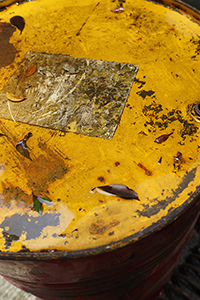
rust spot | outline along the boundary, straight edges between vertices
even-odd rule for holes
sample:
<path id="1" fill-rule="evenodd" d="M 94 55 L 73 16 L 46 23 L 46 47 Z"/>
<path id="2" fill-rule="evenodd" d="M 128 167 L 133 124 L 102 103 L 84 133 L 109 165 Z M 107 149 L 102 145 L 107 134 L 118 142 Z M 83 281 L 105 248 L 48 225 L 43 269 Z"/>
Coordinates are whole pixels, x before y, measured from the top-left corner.
<path id="1" fill-rule="evenodd" d="M 146 168 L 143 164 L 139 163 L 138 162 L 138 166 L 146 172 L 144 173 L 148 176 L 152 176 L 153 174 L 151 171 Z"/>
<path id="2" fill-rule="evenodd" d="M 99 200 L 99 203 L 103 203 L 104 201 L 103 200 Z"/>
<path id="3" fill-rule="evenodd" d="M 10 23 L 3 22 L 1 23 L 0 24 L 0 68 L 3 67 L 10 65 L 14 60 L 17 52 L 13 44 L 9 43 L 9 40 L 13 33 L 16 29 L 9 24 Z"/>
<path id="4" fill-rule="evenodd" d="M 120 164 L 121 163 L 117 161 L 116 163 L 115 161 L 115 166 L 119 166 Z"/>
<path id="5" fill-rule="evenodd" d="M 100 182 L 104 182 L 105 180 L 106 179 L 102 176 L 101 176 L 97 178 Z"/>
<path id="6" fill-rule="evenodd" d="M 114 220 L 111 222 L 107 224 L 104 224 L 106 223 L 102 220 L 97 221 L 96 223 L 92 223 L 90 226 L 89 230 L 90 234 L 104 234 L 105 232 L 118 225 L 120 222 L 116 220 Z"/>

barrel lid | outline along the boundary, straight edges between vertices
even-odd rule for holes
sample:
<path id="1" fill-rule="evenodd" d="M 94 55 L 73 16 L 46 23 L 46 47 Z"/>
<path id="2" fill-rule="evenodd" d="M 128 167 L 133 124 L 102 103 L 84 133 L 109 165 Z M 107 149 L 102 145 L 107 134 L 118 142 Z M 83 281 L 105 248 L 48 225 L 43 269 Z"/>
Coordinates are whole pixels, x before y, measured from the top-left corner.
<path id="1" fill-rule="evenodd" d="M 131 3 L 124 1 L 115 2 L 106 0 L 95 3 L 91 0 L 64 1 L 44 0 L 12 5 L 0 13 L 0 28 L 1 42 L 0 75 L 1 80 L 0 103 L 1 112 L 0 129 L 1 155 L 0 160 L 0 201 L 1 205 L 0 220 L 0 251 L 11 253 L 49 251 L 61 251 L 86 253 L 106 251 L 137 240 L 170 222 L 199 197 L 200 162 L 199 129 L 199 117 L 195 110 L 200 100 L 200 39 L 199 12 L 177 1 L 154 1 L 136 0 Z"/>

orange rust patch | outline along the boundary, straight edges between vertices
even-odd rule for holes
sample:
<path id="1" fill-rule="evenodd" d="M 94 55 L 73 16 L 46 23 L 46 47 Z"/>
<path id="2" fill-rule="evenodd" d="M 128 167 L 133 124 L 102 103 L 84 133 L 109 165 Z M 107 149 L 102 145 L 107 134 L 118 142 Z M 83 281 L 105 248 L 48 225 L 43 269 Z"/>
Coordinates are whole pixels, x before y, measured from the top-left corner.
<path id="1" fill-rule="evenodd" d="M 12 46 L 14 45 L 9 43 L 9 40 L 13 33 L 16 29 L 9 24 L 10 23 L 8 23 L 4 22 L 0 23 L 0 68 L 3 67 L 10 65 L 14 60 L 17 52 L 14 46 Z"/>
<path id="2" fill-rule="evenodd" d="M 104 234 L 105 232 L 118 225 L 120 222 L 116 220 L 114 220 L 111 222 L 107 224 L 104 224 L 106 223 L 102 220 L 97 221 L 96 223 L 92 223 L 90 226 L 89 230 L 90 234 Z"/>
<path id="3" fill-rule="evenodd" d="M 153 173 L 144 166 L 143 164 L 139 163 L 138 162 L 138 167 L 139 167 L 144 170 L 146 175 L 148 176 L 152 176 Z"/>
<path id="4" fill-rule="evenodd" d="M 41 154 L 29 164 L 24 166 L 26 170 L 26 174 L 28 181 L 28 185 L 32 188 L 34 193 L 37 195 L 41 194 L 48 193 L 48 189 L 49 183 L 51 183 L 59 179 L 63 178 L 63 177 L 69 170 L 68 166 L 66 166 L 66 163 L 62 157 L 58 155 L 54 152 L 44 145 L 43 146 L 43 150 L 45 150 L 45 154 Z"/>
<path id="5" fill-rule="evenodd" d="M 21 203 L 21 202 L 23 198 L 23 203 L 27 205 L 32 203 L 32 197 L 26 193 L 18 187 L 17 186 L 13 186 L 10 182 L 6 181 L 7 182 L 2 182 L 3 191 L 4 201 L 2 202 L 7 203 L 9 203 L 11 199 L 14 199 L 17 203 Z"/>

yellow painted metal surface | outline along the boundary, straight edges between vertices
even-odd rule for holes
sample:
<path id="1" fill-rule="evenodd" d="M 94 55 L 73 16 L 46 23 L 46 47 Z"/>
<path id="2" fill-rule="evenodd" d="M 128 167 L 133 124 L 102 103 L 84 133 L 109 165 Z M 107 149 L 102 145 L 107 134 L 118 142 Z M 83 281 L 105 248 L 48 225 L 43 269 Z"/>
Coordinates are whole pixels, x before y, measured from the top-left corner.
<path id="1" fill-rule="evenodd" d="M 166 217 L 179 207 L 198 189 L 200 180 L 199 129 L 200 124 L 193 119 L 189 112 L 190 106 L 200 100 L 200 25 L 191 15 L 189 10 L 184 12 L 159 4 L 142 0 L 136 0 L 125 3 L 123 14 L 110 12 L 118 3 L 106 0 L 96 2 L 89 0 L 64 1 L 46 0 L 38 0 L 17 6 L 13 4 L 0 13 L 0 35 L 5 35 L 0 57 L 8 55 L 8 65 L 1 57 L 0 84 L 1 90 L 17 68 L 27 51 L 31 51 L 67 55 L 99 60 L 113 61 L 138 65 L 139 69 L 131 90 L 119 124 L 112 140 L 108 140 L 69 132 L 65 133 L 40 127 L 2 119 L 0 123 L 0 141 L 1 145 L 0 162 L 0 191 L 1 195 L 0 228 L 0 250 L 7 252 L 17 252 L 24 249 L 32 251 L 49 250 L 80 250 L 108 244 L 137 233 L 163 219 L 163 224 Z M 141 201 L 127 200 L 119 197 L 90 192 L 94 187 L 111 184 L 123 184 L 136 191 Z M 43 204 L 42 215 L 33 209 L 33 194 L 51 199 L 51 205 Z M 25 19 L 25 27 L 22 33 L 9 27 L 9 19 L 17 14 Z M 16 144 L 24 138 L 30 131 L 33 135 L 26 141 L 31 159 L 23 156 L 16 149 Z M 159 144 L 153 141 L 162 135 L 172 133 L 167 140 Z M 181 160 L 177 152 L 183 153 Z"/>

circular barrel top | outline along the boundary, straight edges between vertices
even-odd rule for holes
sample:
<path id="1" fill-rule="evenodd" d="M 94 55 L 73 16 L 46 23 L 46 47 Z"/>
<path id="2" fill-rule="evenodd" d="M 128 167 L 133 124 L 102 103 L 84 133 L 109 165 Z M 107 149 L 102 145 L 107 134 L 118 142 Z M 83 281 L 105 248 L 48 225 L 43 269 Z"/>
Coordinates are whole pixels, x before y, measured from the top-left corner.
<path id="1" fill-rule="evenodd" d="M 199 196 L 200 170 L 199 116 L 196 112 L 200 98 L 200 14 L 178 1 L 159 1 L 160 3 L 142 0 L 126 1 L 59 0 L 38 0 L 10 6 L 0 12 L 0 106 L 1 110 L 0 129 L 1 150 L 0 155 L 0 249 L 3 254 L 48 251 L 77 251 L 84 253 L 105 251 L 133 242 L 172 221 Z"/>

